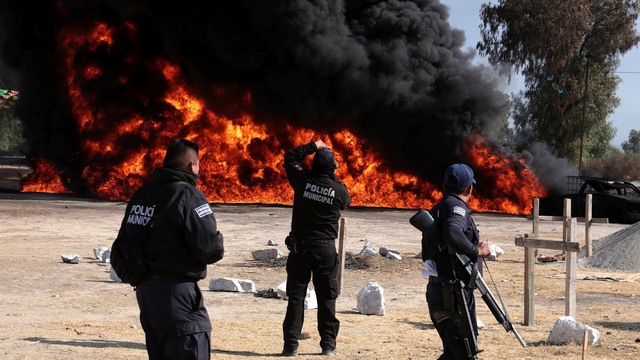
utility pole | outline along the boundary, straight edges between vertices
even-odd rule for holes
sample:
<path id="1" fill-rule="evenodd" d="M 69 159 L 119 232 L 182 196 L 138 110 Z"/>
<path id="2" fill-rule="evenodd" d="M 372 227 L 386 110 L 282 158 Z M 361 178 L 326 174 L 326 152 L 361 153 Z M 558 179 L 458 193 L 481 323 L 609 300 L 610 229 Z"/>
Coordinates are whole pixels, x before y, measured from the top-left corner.
<path id="1" fill-rule="evenodd" d="M 589 68 L 590 62 L 590 56 L 588 53 L 586 57 L 587 57 L 584 86 L 583 94 L 582 111 L 581 117 L 582 121 L 581 128 L 580 147 L 579 158 L 579 175 L 582 176 L 583 154 L 584 135 L 585 131 L 586 111 L 586 106 L 588 91 Z"/>

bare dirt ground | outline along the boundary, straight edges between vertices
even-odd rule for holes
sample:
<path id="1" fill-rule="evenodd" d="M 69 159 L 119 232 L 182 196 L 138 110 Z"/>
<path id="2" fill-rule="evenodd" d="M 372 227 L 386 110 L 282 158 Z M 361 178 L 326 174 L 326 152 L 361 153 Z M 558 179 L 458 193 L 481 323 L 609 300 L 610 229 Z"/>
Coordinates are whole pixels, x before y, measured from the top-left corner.
<path id="1" fill-rule="evenodd" d="M 72 198 L 59 195 L 0 193 L 0 359 L 146 359 L 143 330 L 139 326 L 135 294 L 130 286 L 112 282 L 109 277 L 109 267 L 94 258 L 93 249 L 102 246 L 111 247 L 125 209 L 125 203 Z M 375 210 L 351 209 L 342 213 L 347 219 L 347 251 L 358 253 L 367 240 L 376 247 L 387 246 L 399 250 L 404 259 L 399 263 L 381 257 L 372 259 L 370 268 L 350 267 L 345 271 L 344 286 L 337 307 L 341 328 L 338 339 L 339 359 L 436 359 L 442 346 L 429 318 L 424 294 L 426 281 L 420 274 L 421 262 L 413 257 L 420 251 L 420 234 L 407 223 L 414 210 Z M 282 348 L 281 325 L 286 307 L 286 301 L 259 297 L 246 293 L 213 292 L 208 290 L 209 279 L 216 277 L 230 277 L 253 280 L 258 290 L 276 288 L 286 277 L 283 266 L 252 261 L 251 250 L 267 248 L 267 240 L 274 240 L 286 255 L 283 240 L 289 229 L 290 208 L 252 205 L 214 205 L 213 209 L 225 238 L 226 256 L 217 264 L 209 266 L 207 279 L 200 282 L 212 321 L 212 356 L 217 359 L 266 358 L 278 357 Z M 482 238 L 506 250 L 497 261 L 489 262 L 489 270 L 508 309 L 511 319 L 528 346 L 522 349 L 514 336 L 498 325 L 482 300 L 478 300 L 478 316 L 485 325 L 480 334 L 481 359 L 582 359 L 582 347 L 578 345 L 552 346 L 545 342 L 556 320 L 564 314 L 564 278 L 565 262 L 539 263 L 535 267 L 536 279 L 535 326 L 523 326 L 523 250 L 514 245 L 514 238 L 531 231 L 532 225 L 526 218 L 491 214 L 476 214 Z M 601 343 L 587 348 L 587 357 L 591 359 L 639 359 L 640 309 L 637 282 L 579 280 L 577 286 L 577 320 L 601 331 Z M 387 312 L 386 316 L 364 316 L 356 311 L 356 294 L 370 280 L 384 287 Z M 300 343 L 300 358 L 317 358 L 320 351 L 314 310 L 308 310 L 303 331 L 307 338 Z M 543 221 L 540 229 L 541 237 L 561 239 L 562 225 L 560 221 Z M 592 236 L 596 239 L 626 227 L 614 224 L 595 224 Z M 75 253 L 84 257 L 79 264 L 64 264 L 59 255 L 64 253 Z M 600 272 L 604 270 L 580 268 L 578 272 Z M 489 276 L 485 271 L 485 278 L 496 295 Z M 618 273 L 619 277 L 631 277 L 635 273 Z M 548 249 L 540 255 L 556 255 Z M 583 230 L 577 237 L 584 240 Z"/>

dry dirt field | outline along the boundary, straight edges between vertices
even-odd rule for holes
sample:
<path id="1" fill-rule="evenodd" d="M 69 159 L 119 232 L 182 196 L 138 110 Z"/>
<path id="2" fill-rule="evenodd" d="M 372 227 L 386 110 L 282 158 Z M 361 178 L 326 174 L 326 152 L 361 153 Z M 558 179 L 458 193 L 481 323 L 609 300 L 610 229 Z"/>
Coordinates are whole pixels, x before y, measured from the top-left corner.
<path id="1" fill-rule="evenodd" d="M 93 248 L 111 245 L 124 212 L 125 203 L 81 199 L 57 195 L 0 193 L 0 359 L 146 359 L 143 331 L 138 324 L 138 312 L 132 287 L 110 281 L 107 266 L 94 259 Z M 421 262 L 413 257 L 420 251 L 419 233 L 407 223 L 413 210 L 350 209 L 346 211 L 346 251 L 357 253 L 367 241 L 376 247 L 387 246 L 399 250 L 404 259 L 400 262 L 378 257 L 363 266 L 351 266 L 345 271 L 343 292 L 336 305 L 341 327 L 338 339 L 339 359 L 436 359 L 440 351 L 439 338 L 429 319 L 424 294 L 426 280 L 420 275 Z M 289 229 L 290 208 L 252 205 L 214 205 L 213 209 L 225 239 L 226 255 L 222 261 L 209 267 L 207 279 L 200 282 L 212 321 L 212 356 L 218 359 L 257 359 L 278 357 L 282 347 L 281 326 L 286 306 L 283 300 L 257 297 L 249 293 L 210 292 L 207 285 L 212 277 L 230 277 L 254 280 L 258 291 L 276 287 L 287 277 L 280 263 L 269 264 L 252 260 L 250 251 L 265 248 L 268 240 L 275 241 L 286 255 L 283 240 Z M 582 359 L 582 345 L 551 346 L 546 341 L 555 321 L 564 314 L 564 279 L 551 276 L 564 274 L 565 262 L 539 263 L 535 266 L 536 278 L 535 326 L 523 326 L 523 250 L 514 245 L 514 237 L 531 232 L 532 224 L 526 218 L 491 214 L 475 214 L 483 240 L 501 246 L 506 252 L 496 261 L 489 262 L 489 269 L 517 330 L 527 343 L 527 348 L 522 348 L 514 336 L 498 325 L 482 300 L 478 300 L 478 316 L 485 325 L 480 334 L 481 359 Z M 640 309 L 637 282 L 577 280 L 577 320 L 601 331 L 601 343 L 587 348 L 587 359 L 640 359 Z M 384 287 L 387 316 L 364 316 L 355 310 L 357 292 L 370 280 Z M 300 358 L 316 359 L 320 351 L 314 310 L 308 310 L 303 332 L 307 338 L 300 343 Z M 541 237 L 561 239 L 561 221 L 542 221 L 540 229 Z M 596 239 L 626 227 L 613 224 L 595 224 L 593 235 Z M 78 264 L 64 264 L 59 255 L 63 253 L 76 253 L 84 259 Z M 580 268 L 578 273 L 600 271 L 605 270 Z M 485 278 L 496 296 L 490 277 L 485 272 Z M 631 276 L 635 273 L 617 273 L 619 277 Z M 578 235 L 580 242 L 585 238 L 583 229 Z M 540 255 L 555 255 L 551 250 Z"/>

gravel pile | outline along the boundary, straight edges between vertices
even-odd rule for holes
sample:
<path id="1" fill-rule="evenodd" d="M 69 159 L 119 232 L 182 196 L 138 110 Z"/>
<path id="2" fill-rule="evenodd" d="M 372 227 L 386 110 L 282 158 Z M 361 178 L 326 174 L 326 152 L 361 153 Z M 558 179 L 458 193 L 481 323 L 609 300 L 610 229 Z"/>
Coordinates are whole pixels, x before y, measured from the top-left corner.
<path id="1" fill-rule="evenodd" d="M 583 259 L 585 266 L 605 269 L 627 271 L 640 270 L 640 222 L 626 228 L 594 241 L 592 245 L 593 253 L 592 257 Z"/>

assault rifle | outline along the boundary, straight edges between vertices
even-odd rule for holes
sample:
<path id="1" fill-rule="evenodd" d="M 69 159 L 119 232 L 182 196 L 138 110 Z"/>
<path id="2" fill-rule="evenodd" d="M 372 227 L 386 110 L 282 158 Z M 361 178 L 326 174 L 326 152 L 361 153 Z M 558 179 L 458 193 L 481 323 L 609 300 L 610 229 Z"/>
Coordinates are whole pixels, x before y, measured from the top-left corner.
<path id="1" fill-rule="evenodd" d="M 478 347 L 477 338 L 473 326 L 473 322 L 470 311 L 467 305 L 468 303 L 464 282 L 461 280 L 456 280 L 451 283 L 453 290 L 453 294 L 455 301 L 456 310 L 460 318 L 460 326 L 459 331 L 464 347 L 468 359 L 476 360 L 479 351 Z"/>
<path id="2" fill-rule="evenodd" d="M 482 298 L 496 319 L 504 328 L 508 332 L 512 331 L 523 348 L 527 345 L 514 327 L 509 318 L 507 312 L 500 307 L 481 275 L 476 271 L 475 286 L 479 291 Z M 455 253 L 457 258 L 471 276 L 473 272 L 473 263 L 466 255 Z"/>
<path id="3" fill-rule="evenodd" d="M 522 347 L 526 347 L 526 344 L 511 322 L 505 309 L 501 308 L 480 274 L 474 268 L 474 264 L 466 255 L 460 254 L 454 252 L 456 260 L 460 262 L 471 277 L 475 276 L 475 286 L 479 291 L 482 298 L 498 322 L 504 327 L 507 332 L 513 332 Z M 416 214 L 411 217 L 409 221 L 415 227 L 424 233 L 428 241 L 437 241 L 439 245 L 443 243 L 442 234 L 439 224 L 435 221 L 429 212 L 424 210 L 419 210 Z"/>

